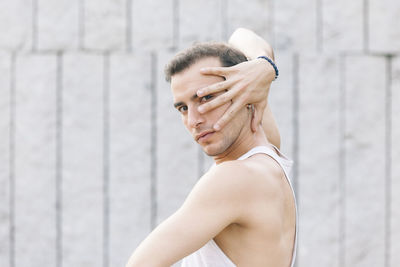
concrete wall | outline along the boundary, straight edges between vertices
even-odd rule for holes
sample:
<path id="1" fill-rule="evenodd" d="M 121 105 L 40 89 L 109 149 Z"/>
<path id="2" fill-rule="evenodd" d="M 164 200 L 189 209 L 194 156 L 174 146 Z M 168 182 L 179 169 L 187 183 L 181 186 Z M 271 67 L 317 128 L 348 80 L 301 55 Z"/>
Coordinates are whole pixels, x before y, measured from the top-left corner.
<path id="1" fill-rule="evenodd" d="M 195 41 L 210 40 L 225 40 L 236 27 L 243 26 L 253 29 L 273 44 L 281 74 L 272 86 L 270 102 L 281 130 L 283 149 L 296 163 L 292 176 L 298 199 L 300 215 L 300 228 L 297 267 L 400 267 L 400 164 L 400 82 L 400 2 L 393 0 L 303 0 L 299 1 L 279 0 L 163 0 L 1 0 L 0 8 L 0 267 L 123 266 L 132 251 L 151 229 L 177 209 L 200 175 L 211 163 L 185 132 L 177 113 L 172 110 L 169 88 L 163 77 L 163 66 L 174 53 Z"/>

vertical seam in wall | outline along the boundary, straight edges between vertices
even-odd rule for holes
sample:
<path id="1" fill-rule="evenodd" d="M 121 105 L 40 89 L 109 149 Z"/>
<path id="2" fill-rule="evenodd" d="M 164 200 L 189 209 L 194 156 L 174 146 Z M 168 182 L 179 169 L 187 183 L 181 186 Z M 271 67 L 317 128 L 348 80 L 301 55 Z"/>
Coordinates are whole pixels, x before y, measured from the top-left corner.
<path id="1" fill-rule="evenodd" d="M 9 235 L 10 250 L 9 253 L 9 261 L 10 267 L 15 267 L 15 138 L 16 108 L 16 85 L 15 87 L 16 79 L 16 57 L 15 53 L 12 53 L 11 58 L 11 63 L 10 70 L 11 68 L 10 83 L 10 99 L 9 136 L 9 149 L 10 153 L 9 164 L 9 210 L 10 214 Z"/>
<path id="2" fill-rule="evenodd" d="M 176 50 L 177 48 L 178 50 L 179 42 L 179 37 L 180 33 L 179 26 L 180 19 L 179 8 L 179 0 L 173 0 L 172 5 L 173 3 L 173 40 L 172 49 Z"/>
<path id="3" fill-rule="evenodd" d="M 56 227 L 56 267 L 62 267 L 62 252 L 63 248 L 62 246 L 63 242 L 62 235 L 62 197 L 63 199 L 62 190 L 62 160 L 63 151 L 62 147 L 63 131 L 63 100 L 62 96 L 63 90 L 62 84 L 63 80 L 63 71 L 62 67 L 63 63 L 63 55 L 60 51 L 57 55 L 57 67 L 56 102 L 56 185 Z"/>
<path id="4" fill-rule="evenodd" d="M 317 23 L 317 51 L 322 52 L 323 50 L 323 15 L 322 4 L 322 0 L 315 0 L 317 1 L 316 3 L 317 11 L 316 9 Z"/>
<path id="5" fill-rule="evenodd" d="M 294 160 L 293 173 L 293 185 L 296 192 L 297 198 L 299 198 L 298 172 L 299 168 L 299 156 L 298 158 L 299 150 L 299 56 L 296 52 L 293 56 L 293 113 L 293 156 Z"/>
<path id="6" fill-rule="evenodd" d="M 293 168 L 293 189 L 295 193 L 297 201 L 297 211 L 300 212 L 300 196 L 298 179 L 299 171 L 299 111 L 299 56 L 296 52 L 293 55 L 292 75 L 293 79 L 292 89 L 293 91 L 293 111 L 292 116 L 293 122 L 292 120 L 293 128 L 293 159 L 294 163 Z M 296 267 L 299 265 L 298 259 L 293 266 Z"/>
<path id="7" fill-rule="evenodd" d="M 80 0 L 79 13 L 79 48 L 82 50 L 84 50 L 84 46 L 85 30 L 85 0 Z"/>
<path id="8" fill-rule="evenodd" d="M 221 36 L 222 40 L 227 40 L 228 38 L 228 33 L 229 29 L 228 22 L 228 16 L 229 2 L 226 0 L 221 0 L 220 3 L 220 8 L 222 21 L 221 23 L 222 29 Z"/>
<path id="9" fill-rule="evenodd" d="M 363 45 L 364 51 L 366 54 L 369 50 L 369 2 L 368 0 L 364 0 L 363 5 Z"/>
<path id="10" fill-rule="evenodd" d="M 128 52 L 132 52 L 132 23 L 133 25 L 132 16 L 132 1 L 134 0 L 127 0 L 126 5 L 126 49 Z"/>
<path id="11" fill-rule="evenodd" d="M 346 94 L 345 90 L 346 78 L 346 58 L 343 54 L 339 57 L 340 65 L 340 97 L 339 101 L 340 105 L 339 111 L 340 115 L 339 123 L 340 125 L 339 130 L 340 128 L 339 141 L 340 145 L 339 162 L 339 207 L 340 212 L 339 217 L 339 260 L 339 266 L 345 267 L 345 256 L 346 248 L 345 250 L 346 232 L 346 186 L 345 182 L 346 170 Z"/>
<path id="12" fill-rule="evenodd" d="M 299 56 L 296 52 L 293 55 L 293 67 L 292 71 L 293 79 L 293 115 L 293 157 L 294 162 L 293 169 L 293 185 L 297 200 L 297 210 L 299 210 L 300 204 L 300 197 L 298 180 L 299 168 L 299 109 Z M 295 267 L 299 266 L 298 265 L 298 261 L 295 262 Z"/>
<path id="13" fill-rule="evenodd" d="M 32 51 L 36 51 L 37 49 L 37 36 L 38 34 L 37 29 L 38 11 L 38 0 L 32 0 Z"/>
<path id="14" fill-rule="evenodd" d="M 150 179 L 151 177 L 150 186 L 150 194 L 151 204 L 150 221 L 151 229 L 154 229 L 157 223 L 157 212 L 158 208 L 157 203 L 157 65 L 157 54 L 153 51 L 151 54 L 151 74 L 150 76 L 151 80 L 150 87 L 151 93 L 150 106 L 152 107 L 151 112 L 151 154 Z"/>
<path id="15" fill-rule="evenodd" d="M 110 135 L 109 131 L 110 127 L 109 123 L 110 123 L 109 96 L 110 87 L 109 83 L 110 67 L 110 56 L 107 51 L 103 56 L 103 267 L 109 267 L 109 219 L 110 211 L 109 194 L 110 176 L 109 178 L 110 168 L 109 152 L 110 144 Z"/>
<path id="16" fill-rule="evenodd" d="M 390 267 L 391 249 L 391 198 L 392 194 L 391 187 L 392 179 L 391 168 L 392 154 L 391 156 L 392 149 L 392 145 L 391 141 L 392 135 L 392 94 L 391 90 L 392 72 L 392 56 L 386 56 L 386 80 L 385 113 L 385 132 L 386 130 L 385 137 L 385 153 L 386 157 L 385 162 L 385 200 L 385 251 L 385 267 Z"/>
<path id="17" fill-rule="evenodd" d="M 274 6 L 275 1 L 274 0 L 270 0 L 269 3 L 270 9 L 270 13 L 269 22 L 268 22 L 270 26 L 270 30 L 271 42 L 272 47 L 275 47 L 276 43 L 275 36 L 275 4 Z"/>

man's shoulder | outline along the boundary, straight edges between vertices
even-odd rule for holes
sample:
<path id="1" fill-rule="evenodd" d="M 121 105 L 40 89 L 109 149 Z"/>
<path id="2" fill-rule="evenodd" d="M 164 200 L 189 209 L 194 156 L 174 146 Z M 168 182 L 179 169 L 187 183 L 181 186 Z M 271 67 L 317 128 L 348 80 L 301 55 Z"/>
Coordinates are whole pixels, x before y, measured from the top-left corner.
<path id="1" fill-rule="evenodd" d="M 201 179 L 203 179 L 205 184 L 211 187 L 223 188 L 228 193 L 234 194 L 238 197 L 237 193 L 240 192 L 240 196 L 249 197 L 245 195 L 250 195 L 259 192 L 266 193 L 275 191 L 276 187 L 280 187 L 279 183 L 282 179 L 283 171 L 277 162 L 270 157 L 264 154 L 260 154 L 244 160 L 226 161 L 211 168 Z"/>
<path id="2" fill-rule="evenodd" d="M 271 158 L 259 155 L 255 155 L 249 159 L 239 161 L 237 160 L 224 162 L 213 167 L 200 178 L 188 196 L 181 210 L 189 210 L 190 213 L 203 211 L 207 210 L 216 216 L 223 215 L 226 220 L 230 223 L 234 222 L 245 225 L 254 213 L 250 212 L 260 208 L 272 205 L 281 199 L 281 192 L 282 184 L 279 184 L 279 177 L 280 173 L 276 163 Z"/>
<path id="3" fill-rule="evenodd" d="M 260 179 L 260 178 L 264 180 L 269 178 L 278 177 L 282 174 L 282 169 L 278 163 L 271 157 L 265 154 L 256 154 L 249 158 L 242 160 L 237 160 L 227 161 L 213 167 L 209 172 L 212 176 L 225 178 L 230 179 L 234 178 L 247 181 L 247 180 Z"/>

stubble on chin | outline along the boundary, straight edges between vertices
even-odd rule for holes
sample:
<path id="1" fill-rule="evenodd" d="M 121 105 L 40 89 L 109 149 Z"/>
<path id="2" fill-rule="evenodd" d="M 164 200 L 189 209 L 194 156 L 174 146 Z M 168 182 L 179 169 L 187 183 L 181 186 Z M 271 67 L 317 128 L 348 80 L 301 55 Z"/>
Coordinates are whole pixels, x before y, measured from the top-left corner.
<path id="1" fill-rule="evenodd" d="M 202 147 L 203 151 L 209 156 L 212 157 L 217 156 L 223 153 L 230 147 L 233 142 L 232 143 L 225 137 L 224 137 L 221 143 L 217 144 L 216 143 L 212 144 L 213 143 L 208 144 L 208 148 L 207 146 Z"/>

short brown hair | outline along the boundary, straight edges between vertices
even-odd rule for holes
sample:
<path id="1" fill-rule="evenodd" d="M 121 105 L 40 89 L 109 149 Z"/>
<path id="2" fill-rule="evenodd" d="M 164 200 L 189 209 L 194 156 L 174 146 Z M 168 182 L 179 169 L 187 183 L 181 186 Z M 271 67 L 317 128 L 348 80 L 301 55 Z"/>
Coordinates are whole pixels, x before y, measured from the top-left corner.
<path id="1" fill-rule="evenodd" d="M 240 51 L 232 47 L 225 43 L 219 42 L 205 42 L 196 44 L 181 52 L 174 56 L 170 62 L 166 65 L 165 70 L 165 76 L 167 81 L 170 82 L 172 76 L 185 70 L 197 62 L 198 60 L 209 57 L 214 57 L 219 58 L 222 66 L 225 67 L 229 67 L 238 64 L 247 60 L 246 56 Z"/>

